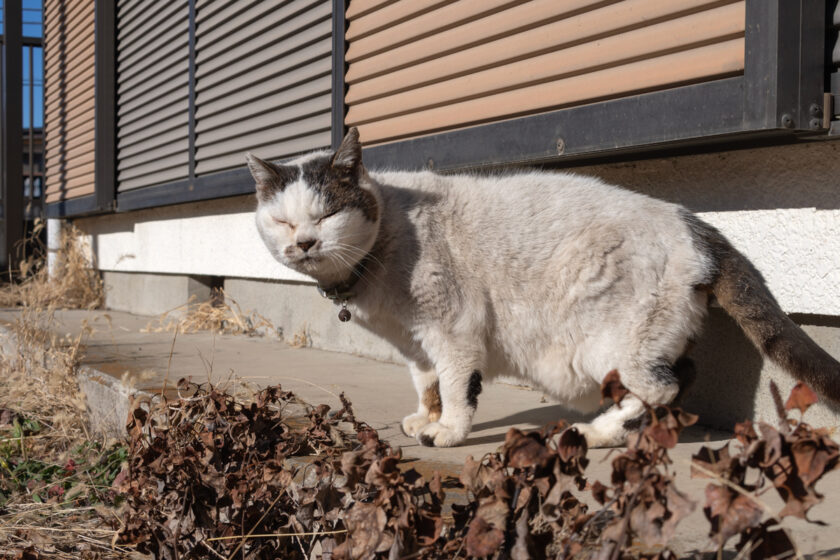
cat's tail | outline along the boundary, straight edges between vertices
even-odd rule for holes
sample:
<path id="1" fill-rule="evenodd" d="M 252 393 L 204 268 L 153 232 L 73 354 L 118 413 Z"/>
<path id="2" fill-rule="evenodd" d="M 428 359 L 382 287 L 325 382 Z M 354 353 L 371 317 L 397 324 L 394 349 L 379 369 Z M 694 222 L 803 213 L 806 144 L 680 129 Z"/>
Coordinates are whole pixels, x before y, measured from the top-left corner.
<path id="1" fill-rule="evenodd" d="M 720 305 L 733 318 L 759 350 L 798 380 L 803 381 L 824 396 L 836 402 L 840 402 L 840 363 L 819 346 L 797 325 L 784 313 L 768 289 L 761 275 L 747 259 L 733 247 L 718 230 L 686 212 L 683 216 L 691 231 L 698 248 L 706 254 L 710 262 L 710 288 Z"/>

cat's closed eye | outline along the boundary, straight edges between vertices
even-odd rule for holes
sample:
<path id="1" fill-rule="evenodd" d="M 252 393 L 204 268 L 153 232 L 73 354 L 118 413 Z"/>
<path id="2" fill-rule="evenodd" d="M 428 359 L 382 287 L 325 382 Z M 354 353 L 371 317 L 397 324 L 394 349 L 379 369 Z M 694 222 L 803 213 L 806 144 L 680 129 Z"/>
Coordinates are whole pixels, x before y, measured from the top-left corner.
<path id="1" fill-rule="evenodd" d="M 327 219 L 338 214 L 339 211 L 334 211 L 324 215 L 318 219 L 316 223 L 320 224 Z"/>
<path id="2" fill-rule="evenodd" d="M 296 229 L 293 225 L 286 221 L 275 217 L 272 217 L 273 221 L 278 224 L 287 226 L 291 228 L 292 229 Z"/>

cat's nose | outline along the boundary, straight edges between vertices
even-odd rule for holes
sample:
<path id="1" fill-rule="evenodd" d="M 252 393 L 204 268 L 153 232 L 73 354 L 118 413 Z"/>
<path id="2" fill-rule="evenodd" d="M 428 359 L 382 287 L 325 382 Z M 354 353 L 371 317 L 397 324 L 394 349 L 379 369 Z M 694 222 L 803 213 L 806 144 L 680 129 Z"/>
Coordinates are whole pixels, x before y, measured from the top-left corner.
<path id="1" fill-rule="evenodd" d="M 304 252 L 306 252 L 315 245 L 317 241 L 313 239 L 309 239 L 305 240 L 299 240 L 296 245 Z"/>

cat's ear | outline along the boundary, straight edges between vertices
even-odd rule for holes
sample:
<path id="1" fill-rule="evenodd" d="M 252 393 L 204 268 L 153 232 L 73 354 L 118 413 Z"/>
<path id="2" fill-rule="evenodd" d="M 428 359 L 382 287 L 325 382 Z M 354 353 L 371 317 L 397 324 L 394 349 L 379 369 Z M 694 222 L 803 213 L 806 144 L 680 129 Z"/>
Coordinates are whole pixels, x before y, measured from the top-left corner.
<path id="1" fill-rule="evenodd" d="M 283 190 L 288 179 L 289 174 L 287 168 L 282 166 L 265 161 L 247 152 L 246 157 L 248 167 L 255 181 L 257 196 L 260 200 L 267 200 L 274 192 Z"/>
<path id="2" fill-rule="evenodd" d="M 332 167 L 348 171 L 354 171 L 360 166 L 362 155 L 358 129 L 355 127 L 351 127 L 333 156 L 331 163 Z"/>

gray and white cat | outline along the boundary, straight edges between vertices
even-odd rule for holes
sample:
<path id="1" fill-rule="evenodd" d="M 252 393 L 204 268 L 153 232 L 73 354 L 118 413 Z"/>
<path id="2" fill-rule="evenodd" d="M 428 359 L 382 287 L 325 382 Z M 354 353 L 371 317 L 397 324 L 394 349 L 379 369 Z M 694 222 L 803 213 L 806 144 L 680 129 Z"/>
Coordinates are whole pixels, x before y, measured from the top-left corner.
<path id="1" fill-rule="evenodd" d="M 336 152 L 315 152 L 285 164 L 268 163 L 248 154 L 248 164 L 255 180 L 258 202 L 255 221 L 265 244 L 279 262 L 316 280 L 323 292 L 348 308 L 343 314 L 392 343 L 407 360 L 419 400 L 418 411 L 403 418 L 403 431 L 425 445 L 454 446 L 467 438 L 483 380 L 511 374 L 535 384 L 559 400 L 584 411 L 598 408 L 600 382 L 614 368 L 633 395 L 586 424 L 576 425 L 591 446 L 621 445 L 644 413 L 643 403 L 669 404 L 694 374 L 685 353 L 702 326 L 711 294 L 766 355 L 829 398 L 840 401 L 840 366 L 783 313 L 754 268 L 720 233 L 679 206 L 608 185 L 595 178 L 562 173 L 526 172 L 492 176 L 440 175 L 430 172 L 368 172 L 363 166 L 357 130 L 351 129 Z"/>

